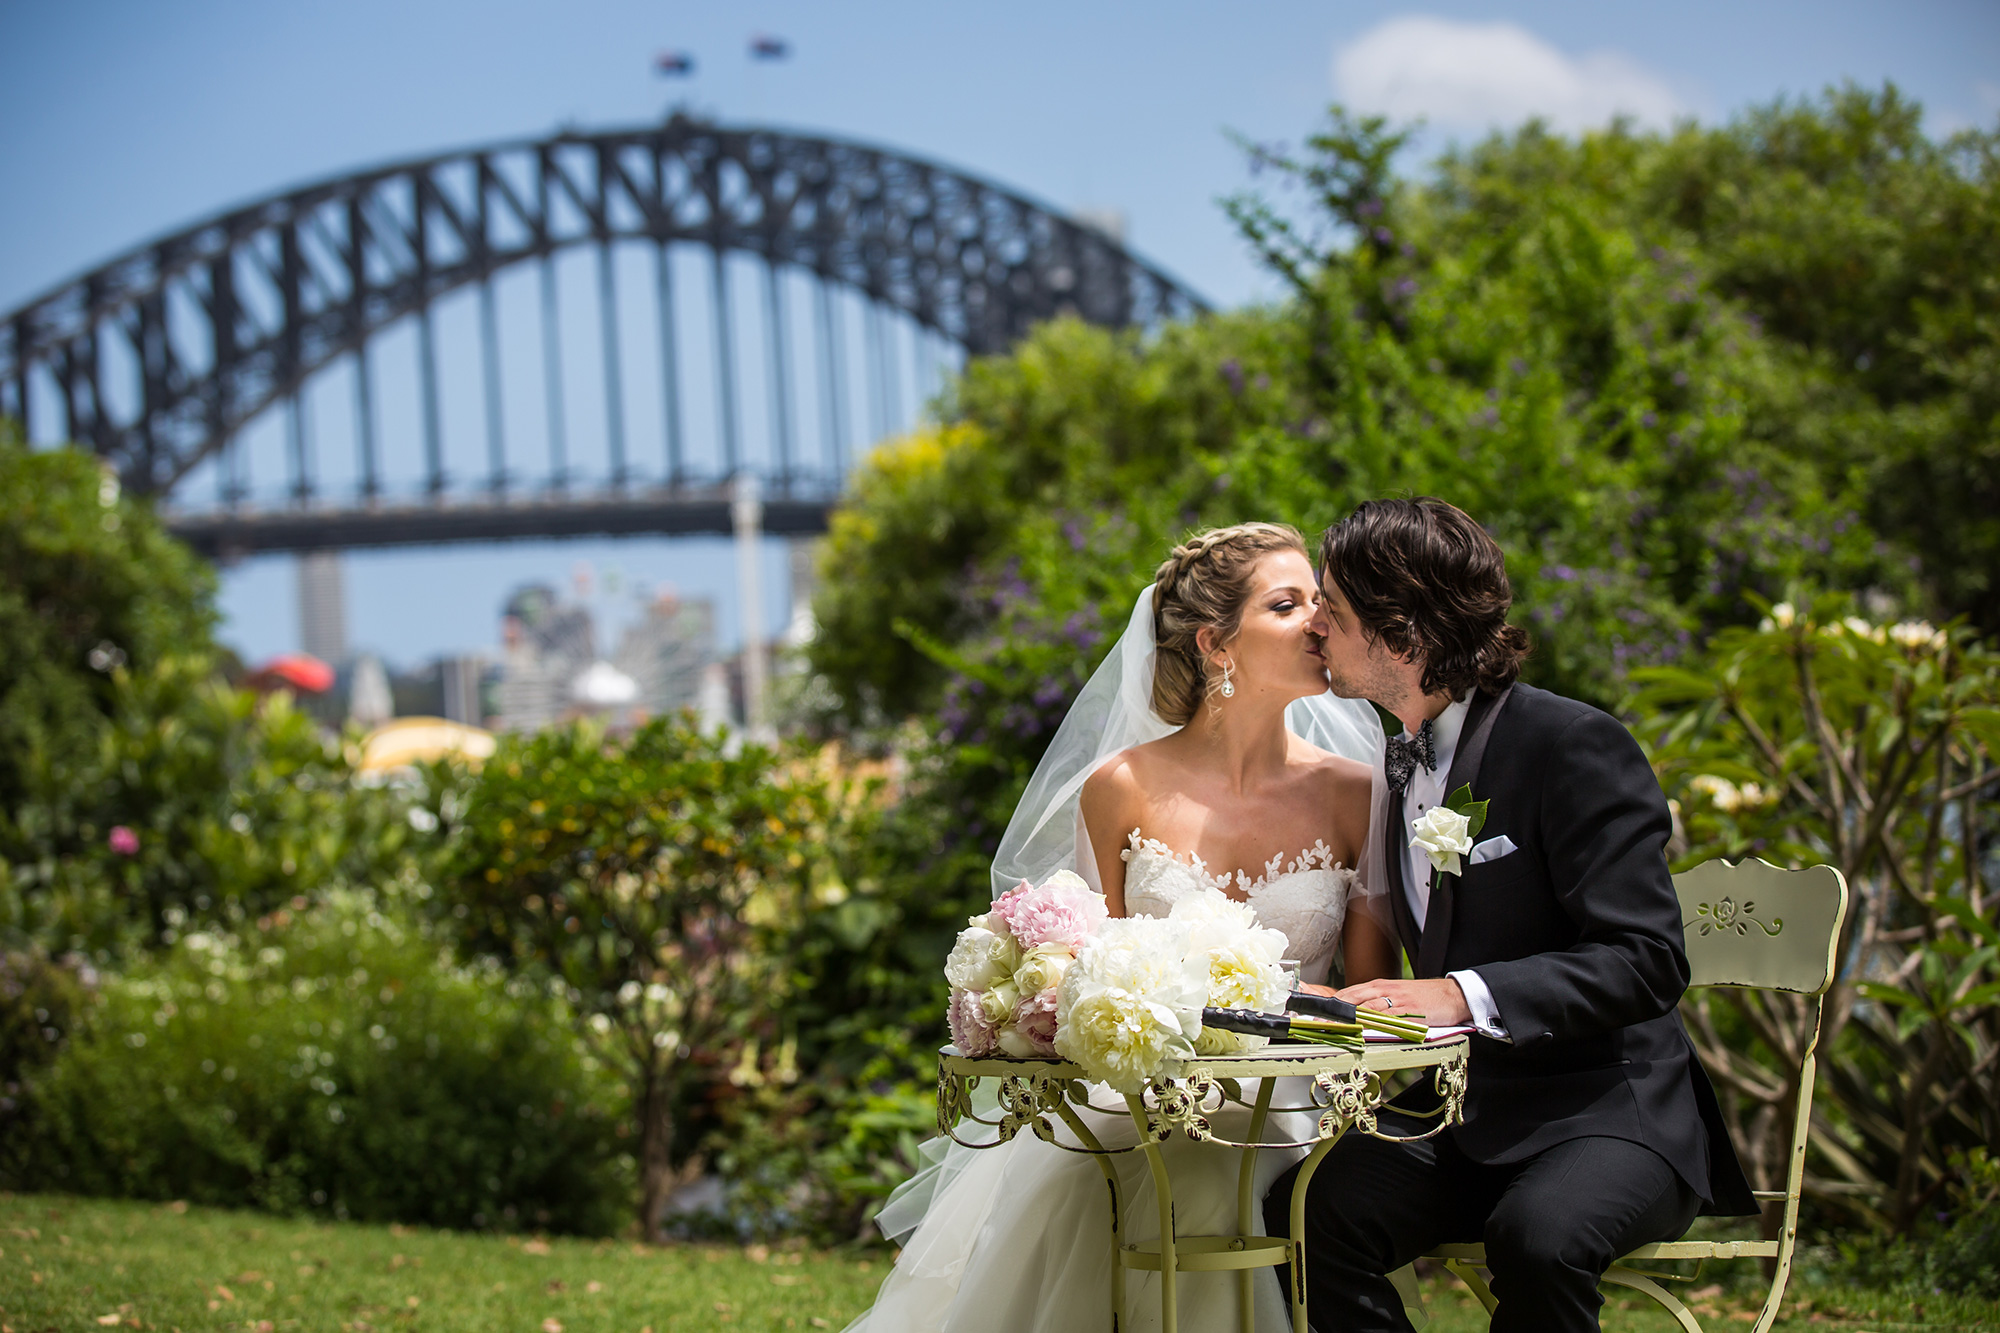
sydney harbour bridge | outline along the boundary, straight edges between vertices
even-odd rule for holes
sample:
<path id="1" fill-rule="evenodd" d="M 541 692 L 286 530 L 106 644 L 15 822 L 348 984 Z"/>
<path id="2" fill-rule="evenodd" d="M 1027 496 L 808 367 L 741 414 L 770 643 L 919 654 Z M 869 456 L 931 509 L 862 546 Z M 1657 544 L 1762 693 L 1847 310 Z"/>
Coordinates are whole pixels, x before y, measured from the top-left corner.
<path id="1" fill-rule="evenodd" d="M 339 606 L 337 551 L 359 548 L 578 536 L 734 534 L 743 623 L 762 624 L 756 550 L 761 536 L 823 532 L 854 458 L 907 423 L 949 366 L 1006 349 L 1040 321 L 1067 314 L 1105 327 L 1145 329 L 1204 308 L 1184 286 L 1127 251 L 1116 235 L 962 171 L 873 145 L 764 128 L 724 126 L 678 113 L 650 126 L 502 143 L 382 165 L 257 199 L 140 245 L 0 319 L 0 415 L 16 419 L 32 445 L 85 444 L 118 473 L 125 489 L 154 496 L 171 530 L 220 561 L 280 551 L 300 554 L 302 634 L 312 652 L 313 596 Z M 746 721 L 762 708 L 762 654 L 745 653 Z"/>
<path id="2" fill-rule="evenodd" d="M 1066 313 L 1103 326 L 1142 328 L 1201 309 L 1199 299 L 1109 235 L 985 179 L 876 146 L 759 128 L 727 127 L 677 114 L 657 125 L 498 144 L 378 166 L 260 199 L 143 244 L 8 314 L 0 324 L 0 412 L 21 421 L 31 442 L 84 443 L 115 467 L 127 489 L 160 496 L 171 527 L 200 550 L 217 556 L 529 537 L 733 531 L 731 499 L 752 483 L 765 532 L 819 531 L 852 459 L 899 421 L 894 405 L 959 358 L 1004 350 L 1037 322 Z"/>

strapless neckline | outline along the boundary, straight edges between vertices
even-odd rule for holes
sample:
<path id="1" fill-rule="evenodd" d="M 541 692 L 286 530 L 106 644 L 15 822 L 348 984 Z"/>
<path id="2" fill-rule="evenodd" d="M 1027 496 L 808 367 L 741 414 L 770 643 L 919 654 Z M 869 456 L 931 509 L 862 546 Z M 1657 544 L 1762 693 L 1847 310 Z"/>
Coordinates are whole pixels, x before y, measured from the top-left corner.
<path id="1" fill-rule="evenodd" d="M 1193 852 L 1179 853 L 1162 841 L 1144 836 L 1142 828 L 1136 827 L 1128 834 L 1128 846 L 1119 855 L 1129 866 L 1140 854 L 1149 853 L 1172 862 L 1189 871 L 1205 886 L 1227 893 L 1233 888 L 1244 901 L 1286 876 L 1319 871 L 1340 871 L 1345 869 L 1322 838 L 1285 864 L 1285 853 L 1279 852 L 1264 863 L 1262 873 L 1253 881 L 1241 870 L 1216 874 L 1210 873 L 1203 858 Z"/>
<path id="2" fill-rule="evenodd" d="M 1355 870 L 1342 866 L 1322 839 L 1287 862 L 1284 852 L 1273 856 L 1256 879 L 1241 871 L 1212 875 L 1199 855 L 1176 853 L 1170 846 L 1134 828 L 1121 855 L 1127 866 L 1124 899 L 1128 913 L 1165 918 L 1180 899 L 1214 890 L 1249 902 L 1261 924 L 1287 936 L 1290 956 L 1301 960 L 1303 976 L 1317 981 L 1326 971 L 1340 938 L 1348 899 L 1360 878 Z"/>

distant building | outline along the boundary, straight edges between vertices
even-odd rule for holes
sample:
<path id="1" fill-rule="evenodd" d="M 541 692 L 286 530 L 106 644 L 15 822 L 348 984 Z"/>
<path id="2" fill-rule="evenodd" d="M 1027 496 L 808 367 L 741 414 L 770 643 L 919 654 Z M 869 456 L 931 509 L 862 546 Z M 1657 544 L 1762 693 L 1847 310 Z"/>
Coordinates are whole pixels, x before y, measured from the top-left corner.
<path id="1" fill-rule="evenodd" d="M 487 661 L 476 655 L 441 658 L 438 664 L 440 679 L 440 707 L 437 714 L 457 723 L 486 727 L 492 708 L 487 687 L 489 674 Z"/>
<path id="2" fill-rule="evenodd" d="M 540 583 L 517 588 L 504 607 L 502 625 L 503 654 L 497 696 L 497 726 L 506 730 L 537 730 L 572 714 L 574 681 L 596 660 L 593 623 L 588 609 L 560 603 L 554 589 Z"/>
<path id="3" fill-rule="evenodd" d="M 349 681 L 346 717 L 366 729 L 373 728 L 395 716 L 397 711 L 388 674 L 379 658 L 372 654 L 364 653 L 355 658 Z"/>
<path id="4" fill-rule="evenodd" d="M 336 551 L 314 551 L 298 556 L 296 571 L 302 652 L 337 668 L 348 661 L 343 570 L 340 553 Z"/>
<path id="5" fill-rule="evenodd" d="M 656 598 L 640 620 L 627 629 L 611 662 L 638 685 L 633 712 L 653 716 L 688 707 L 701 708 L 704 676 L 716 659 L 714 603 L 704 599 L 682 600 L 669 593 Z"/>

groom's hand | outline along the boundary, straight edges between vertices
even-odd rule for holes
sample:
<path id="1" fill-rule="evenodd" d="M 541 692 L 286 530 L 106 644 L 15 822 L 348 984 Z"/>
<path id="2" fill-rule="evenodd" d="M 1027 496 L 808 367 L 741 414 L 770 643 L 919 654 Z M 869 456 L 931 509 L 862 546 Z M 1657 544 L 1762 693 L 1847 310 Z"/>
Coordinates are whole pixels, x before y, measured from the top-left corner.
<path id="1" fill-rule="evenodd" d="M 1338 991 L 1338 997 L 1353 1004 L 1382 1012 L 1421 1014 L 1429 1026 L 1440 1027 L 1470 1023 L 1472 1016 L 1463 992 L 1456 980 L 1448 977 L 1422 980 L 1384 979 L 1357 984 Z"/>

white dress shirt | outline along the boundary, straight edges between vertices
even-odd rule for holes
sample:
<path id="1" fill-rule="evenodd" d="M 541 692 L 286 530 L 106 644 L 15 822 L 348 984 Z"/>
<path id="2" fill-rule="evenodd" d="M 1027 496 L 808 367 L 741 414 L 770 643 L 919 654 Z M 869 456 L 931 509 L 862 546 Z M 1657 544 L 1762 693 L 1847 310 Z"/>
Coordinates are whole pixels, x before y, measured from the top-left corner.
<path id="1" fill-rule="evenodd" d="M 1470 692 L 1450 705 L 1432 722 L 1436 767 L 1428 770 L 1420 763 L 1416 765 L 1404 794 L 1404 829 L 1407 834 L 1413 821 L 1448 797 L 1445 786 L 1469 709 Z M 1459 984 L 1469 1008 L 1473 1025 L 1483 1034 L 1505 1042 L 1510 1040 L 1488 986 L 1475 970 L 1454 971 L 1447 975 Z M 1420 933 L 1426 923 L 1434 869 L 1424 850 L 1406 843 L 1404 850 L 1407 900 Z"/>

